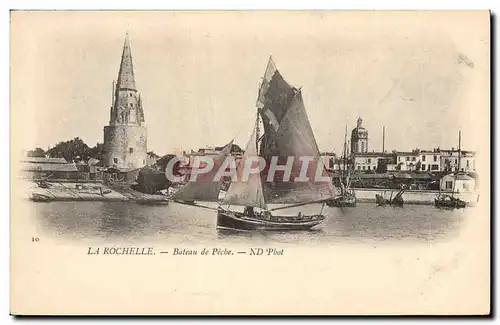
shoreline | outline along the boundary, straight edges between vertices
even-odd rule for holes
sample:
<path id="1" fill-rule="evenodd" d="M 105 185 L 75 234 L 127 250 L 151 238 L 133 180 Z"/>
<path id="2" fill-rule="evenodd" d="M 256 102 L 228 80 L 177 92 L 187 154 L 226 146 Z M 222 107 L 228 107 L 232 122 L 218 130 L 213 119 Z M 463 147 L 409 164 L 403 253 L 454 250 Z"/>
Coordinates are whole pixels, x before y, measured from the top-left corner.
<path id="1" fill-rule="evenodd" d="M 479 192 L 475 192 L 461 193 L 449 191 L 423 190 L 406 190 L 403 195 L 404 204 L 415 205 L 434 205 L 434 199 L 440 194 L 453 195 L 464 201 L 470 206 L 476 205 L 479 196 Z M 393 197 L 400 190 L 394 189 L 376 189 L 352 188 L 356 196 L 357 202 L 374 203 L 376 194 L 382 195 L 385 198 L 390 198 L 392 192 Z"/>
<path id="2" fill-rule="evenodd" d="M 70 202 L 70 201 L 77 202 L 93 201 L 106 202 L 127 202 L 150 203 L 168 203 L 168 198 L 163 195 L 155 195 L 142 193 L 131 188 L 129 184 L 118 184 L 106 185 L 93 183 L 71 182 L 49 182 L 50 188 L 42 188 L 38 186 L 33 182 L 29 182 L 29 186 L 25 191 L 29 191 L 28 200 L 32 194 L 40 194 L 49 198 L 46 202 L 55 202 L 59 201 Z M 85 186 L 83 189 L 76 186 Z"/>
<path id="3" fill-rule="evenodd" d="M 170 201 L 168 197 L 164 195 L 160 195 L 146 194 L 135 190 L 131 188 L 131 184 L 118 184 L 106 185 L 93 183 L 71 182 L 56 182 L 50 183 L 50 188 L 43 188 L 39 187 L 33 182 L 29 182 L 29 192 L 43 195 L 51 198 L 47 202 L 67 201 L 82 202 L 89 201 L 112 202 L 135 202 L 147 204 L 166 204 Z M 434 205 L 434 200 L 439 193 L 451 195 L 452 191 L 418 190 L 408 190 L 403 193 L 404 204 L 415 205 Z M 397 189 L 382 189 L 353 188 L 357 201 L 361 203 L 376 203 L 375 196 L 377 194 L 387 198 L 398 193 Z M 479 196 L 479 192 L 465 193 L 460 193 L 454 192 L 455 196 L 465 201 L 471 206 L 477 203 Z M 88 187 L 84 190 L 78 189 L 77 186 L 83 185 Z M 101 195 L 98 188 L 102 188 L 102 191 L 106 193 Z M 222 191 L 221 195 L 226 194 Z"/>

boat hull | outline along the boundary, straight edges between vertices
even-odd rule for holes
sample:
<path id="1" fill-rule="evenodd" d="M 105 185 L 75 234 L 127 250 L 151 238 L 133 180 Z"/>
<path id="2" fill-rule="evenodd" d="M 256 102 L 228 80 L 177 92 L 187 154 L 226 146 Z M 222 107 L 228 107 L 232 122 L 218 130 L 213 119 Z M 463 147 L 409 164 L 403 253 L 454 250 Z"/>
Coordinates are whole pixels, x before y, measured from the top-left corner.
<path id="1" fill-rule="evenodd" d="M 37 193 L 32 193 L 31 197 L 30 195 L 30 200 L 34 201 L 35 202 L 51 202 L 52 200 L 52 198 L 46 195 Z"/>
<path id="2" fill-rule="evenodd" d="M 224 210 L 218 210 L 217 221 L 217 229 L 230 229 L 247 231 L 258 230 L 283 231 L 286 230 L 309 230 L 323 222 L 325 218 L 323 215 L 316 215 L 300 217 L 285 217 L 273 216 L 273 220 L 267 220 L 254 218 L 244 215 L 246 214 Z"/>
<path id="3" fill-rule="evenodd" d="M 465 208 L 467 204 L 467 203 L 463 201 L 459 201 L 453 202 L 455 201 L 447 202 L 443 200 L 435 199 L 435 206 L 439 208 L 447 208 L 451 209 L 458 208 Z"/>
<path id="4" fill-rule="evenodd" d="M 392 200 L 393 201 L 383 198 L 381 195 L 377 194 L 376 195 L 376 202 L 378 206 L 390 205 L 394 206 L 398 206 L 402 207 L 404 204 L 402 197 L 396 198 Z"/>
<path id="5" fill-rule="evenodd" d="M 330 207 L 356 207 L 356 198 L 350 197 L 345 197 L 347 198 L 343 198 L 333 199 L 326 202 L 326 205 Z"/>

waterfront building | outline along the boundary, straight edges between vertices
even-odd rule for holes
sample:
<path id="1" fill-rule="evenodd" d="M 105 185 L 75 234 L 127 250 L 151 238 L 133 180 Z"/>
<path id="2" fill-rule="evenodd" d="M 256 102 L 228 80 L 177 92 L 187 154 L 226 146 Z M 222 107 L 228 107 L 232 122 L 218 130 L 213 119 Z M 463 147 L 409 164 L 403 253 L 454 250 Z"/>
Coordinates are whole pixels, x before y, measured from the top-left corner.
<path id="1" fill-rule="evenodd" d="M 131 50 L 128 36 L 127 34 L 124 44 L 116 87 L 113 81 L 112 106 L 111 104 L 109 125 L 104 127 L 104 165 L 123 170 L 128 170 L 141 168 L 146 165 L 147 153 L 147 130 L 145 124 L 144 111 L 142 105 L 142 99 L 136 87 Z"/>
<path id="2" fill-rule="evenodd" d="M 454 171 L 473 172 L 476 170 L 475 163 L 475 152 L 471 151 L 461 150 L 460 153 L 460 163 L 459 160 L 459 151 L 454 148 L 450 150 L 440 150 L 440 167 L 442 171 Z"/>
<path id="3" fill-rule="evenodd" d="M 420 171 L 423 171 L 438 172 L 442 170 L 440 164 L 440 152 L 436 149 L 431 150 L 433 151 L 427 150 L 419 150 Z"/>
<path id="4" fill-rule="evenodd" d="M 397 162 L 397 169 L 404 171 L 429 172 L 440 172 L 440 155 L 439 151 L 433 150 L 432 151 L 428 150 L 413 149 L 411 152 L 397 151 L 395 153 L 397 157 L 396 164 Z"/>
<path id="5" fill-rule="evenodd" d="M 418 162 L 420 161 L 420 155 L 418 151 L 414 150 L 410 152 L 398 151 L 395 152 L 396 156 L 397 169 L 401 171 L 417 171 L 417 169 L 420 169 L 419 166 Z"/>
<path id="6" fill-rule="evenodd" d="M 224 146 L 214 147 L 208 146 L 203 148 L 199 148 L 198 151 L 193 151 L 192 149 L 190 153 L 183 151 L 181 158 L 183 160 L 184 164 L 188 166 L 188 167 L 192 167 L 196 156 L 209 156 L 215 158 L 224 148 Z M 243 157 L 244 151 L 237 145 L 233 143 L 231 150 L 230 155 L 235 157 L 235 161 L 237 162 Z"/>
<path id="7" fill-rule="evenodd" d="M 372 152 L 366 152 L 364 153 L 358 153 L 353 155 L 354 170 L 363 172 L 364 171 L 374 171 L 378 170 L 389 171 L 391 170 L 391 166 L 395 166 L 395 157 L 394 153 Z M 379 165 L 383 165 L 387 167 L 379 167 Z"/>
<path id="8" fill-rule="evenodd" d="M 386 166 L 382 169 L 389 171 L 400 171 L 429 172 L 433 173 L 450 171 L 475 172 L 475 152 L 466 150 L 460 150 L 460 159 L 458 159 L 459 151 L 453 147 L 451 150 L 443 150 L 439 148 L 435 148 L 431 150 L 414 149 L 410 151 L 393 151 L 392 153 L 382 152 L 368 152 L 368 131 L 363 127 L 361 118 L 358 118 L 356 127 L 351 131 L 350 146 L 351 151 L 349 162 L 356 171 L 366 172 L 376 170 L 378 165 L 382 163 Z M 333 164 L 333 170 L 338 170 L 341 158 L 335 158 Z M 385 141 L 385 128 L 383 138 L 383 144 Z"/>
<path id="9" fill-rule="evenodd" d="M 73 162 L 69 163 L 63 158 L 32 157 L 25 157 L 20 162 L 21 177 L 26 179 L 35 180 L 40 180 L 48 178 L 52 180 L 71 179 L 78 179 L 78 170 L 77 165 Z"/>
<path id="10" fill-rule="evenodd" d="M 463 174 L 459 174 L 455 176 L 456 175 L 451 173 L 446 175 L 441 179 L 440 183 L 440 187 L 442 191 L 450 191 L 454 190 L 455 192 L 464 193 L 470 193 L 475 191 L 475 179 L 467 175 Z"/>

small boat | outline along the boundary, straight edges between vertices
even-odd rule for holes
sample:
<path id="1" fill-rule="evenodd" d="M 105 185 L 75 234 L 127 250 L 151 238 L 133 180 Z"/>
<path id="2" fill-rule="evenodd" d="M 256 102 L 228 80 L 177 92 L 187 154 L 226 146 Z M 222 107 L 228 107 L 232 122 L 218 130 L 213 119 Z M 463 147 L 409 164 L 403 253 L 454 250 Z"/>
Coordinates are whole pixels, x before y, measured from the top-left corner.
<path id="1" fill-rule="evenodd" d="M 38 193 L 32 193 L 30 197 L 30 201 L 31 200 L 35 202 L 49 202 L 53 200 L 50 196 Z"/>
<path id="2" fill-rule="evenodd" d="M 356 197 L 354 191 L 350 190 L 351 178 L 351 171 L 349 167 L 350 164 L 346 164 L 347 156 L 347 127 L 346 125 L 345 133 L 344 146 L 342 158 L 343 164 L 342 169 L 339 162 L 339 170 L 341 170 L 341 174 L 339 175 L 340 187 L 341 190 L 340 197 L 334 198 L 326 202 L 326 205 L 330 207 L 356 207 Z"/>
<path id="3" fill-rule="evenodd" d="M 467 204 L 466 202 L 458 198 L 448 195 L 439 195 L 435 200 L 435 206 L 439 208 L 464 208 L 468 205 Z"/>
<path id="4" fill-rule="evenodd" d="M 356 207 L 356 203 L 357 201 L 355 196 L 353 195 L 346 194 L 346 195 L 336 198 L 330 200 L 326 202 L 326 205 L 330 207 Z"/>
<path id="5" fill-rule="evenodd" d="M 399 191 L 393 199 L 392 196 L 392 191 L 391 194 L 391 198 L 387 199 L 382 196 L 383 195 L 377 194 L 376 195 L 376 204 L 379 206 L 389 205 L 402 207 L 404 205 L 404 201 L 402 197 L 403 194 L 405 190 L 405 189 L 404 185 Z"/>
<path id="6" fill-rule="evenodd" d="M 404 205 L 404 201 L 402 197 L 403 196 L 396 196 L 390 203 L 391 205 L 396 206 L 402 207 Z"/>
<path id="7" fill-rule="evenodd" d="M 459 168 L 458 168 L 454 175 L 454 181 L 453 183 L 452 196 L 439 193 L 437 198 L 435 198 L 435 206 L 439 208 L 464 208 L 468 205 L 466 202 L 454 196 L 455 190 L 455 186 L 459 172 Z M 460 166 L 461 148 L 460 150 L 461 142 L 461 131 L 459 131 L 458 146 L 458 166 Z M 441 186 L 440 189 L 441 191 Z"/>

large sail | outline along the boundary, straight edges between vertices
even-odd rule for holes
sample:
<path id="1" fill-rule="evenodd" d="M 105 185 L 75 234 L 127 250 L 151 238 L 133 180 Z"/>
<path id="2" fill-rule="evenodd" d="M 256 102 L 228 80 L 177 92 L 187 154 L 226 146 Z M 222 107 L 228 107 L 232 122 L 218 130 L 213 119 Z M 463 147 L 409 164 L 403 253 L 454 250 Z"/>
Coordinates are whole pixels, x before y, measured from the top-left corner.
<path id="1" fill-rule="evenodd" d="M 210 172 L 198 175 L 196 181 L 189 182 L 178 190 L 177 192 L 173 194 L 172 199 L 178 201 L 218 201 L 218 199 L 221 187 L 221 180 L 214 179 L 215 176 L 220 167 L 224 162 L 227 156 L 230 154 L 233 142 L 232 141 L 224 147 L 223 150 L 214 157 L 214 166 Z"/>
<path id="2" fill-rule="evenodd" d="M 293 98 L 282 119 L 278 128 L 273 137 L 269 139 L 274 149 L 272 154 L 282 157 L 294 157 L 294 161 L 291 177 L 289 181 L 282 181 L 264 182 L 265 199 L 268 204 L 276 203 L 283 204 L 309 202 L 332 198 L 335 192 L 330 177 L 324 180 L 316 177 L 318 167 L 321 171 L 318 176 L 328 177 L 326 169 L 323 165 L 313 131 L 306 113 L 301 91 L 298 91 Z M 298 181 L 302 163 L 299 157 L 312 157 L 306 175 L 311 180 L 307 182 Z"/>
<path id="3" fill-rule="evenodd" d="M 255 165 L 259 162 L 250 160 L 253 158 L 258 157 L 257 146 L 257 135 L 258 119 L 257 119 L 250 138 L 246 146 L 244 154 L 237 167 L 236 174 L 237 179 L 231 182 L 229 189 L 223 201 L 223 204 L 231 205 L 248 206 L 257 207 L 263 209 L 267 209 L 267 208 L 264 198 L 260 174 L 250 174 L 247 181 L 243 176 L 243 171 L 247 165 L 251 166 Z"/>
<path id="4" fill-rule="evenodd" d="M 259 94 L 257 102 L 257 107 L 262 118 L 264 129 L 264 135 L 260 152 L 263 156 L 271 155 L 275 148 L 273 148 L 270 140 L 274 135 L 278 129 L 281 121 L 292 99 L 296 89 L 289 85 L 277 69 L 271 57 L 270 56 L 259 91 Z"/>

